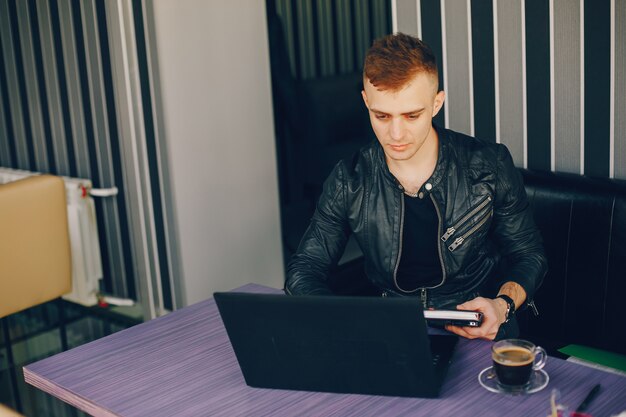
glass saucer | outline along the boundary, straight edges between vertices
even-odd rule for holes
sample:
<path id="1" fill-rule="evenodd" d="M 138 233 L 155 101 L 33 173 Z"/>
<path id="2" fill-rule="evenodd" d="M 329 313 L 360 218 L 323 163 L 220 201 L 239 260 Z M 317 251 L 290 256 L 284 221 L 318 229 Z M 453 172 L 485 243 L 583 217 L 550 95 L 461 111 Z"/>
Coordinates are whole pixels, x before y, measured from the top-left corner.
<path id="1" fill-rule="evenodd" d="M 479 383 L 486 389 L 491 392 L 515 395 L 531 394 L 539 391 L 546 387 L 549 381 L 549 375 L 542 369 L 533 371 L 528 384 L 522 387 L 513 387 L 505 386 L 499 383 L 493 367 L 491 366 L 481 371 L 478 377 Z"/>

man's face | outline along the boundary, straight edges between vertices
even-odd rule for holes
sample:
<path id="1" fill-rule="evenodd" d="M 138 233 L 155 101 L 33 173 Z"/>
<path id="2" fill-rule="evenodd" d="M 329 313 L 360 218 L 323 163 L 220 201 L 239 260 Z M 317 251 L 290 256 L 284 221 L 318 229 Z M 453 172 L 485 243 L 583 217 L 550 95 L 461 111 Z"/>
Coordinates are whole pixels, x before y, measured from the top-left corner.
<path id="1" fill-rule="evenodd" d="M 435 135 L 432 131 L 432 119 L 438 112 L 444 103 L 445 95 L 443 91 L 437 93 L 437 81 L 433 75 L 426 73 L 420 73 L 398 91 L 379 91 L 366 79 L 364 83 L 363 99 L 369 111 L 372 128 L 387 157 L 389 162 L 410 160 L 422 147 L 427 140 L 433 140 Z"/>

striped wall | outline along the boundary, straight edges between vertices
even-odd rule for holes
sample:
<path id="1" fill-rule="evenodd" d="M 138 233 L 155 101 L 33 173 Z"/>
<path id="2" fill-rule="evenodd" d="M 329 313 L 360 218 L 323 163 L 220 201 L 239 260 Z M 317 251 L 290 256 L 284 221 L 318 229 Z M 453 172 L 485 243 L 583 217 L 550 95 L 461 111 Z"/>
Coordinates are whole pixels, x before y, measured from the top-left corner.
<path id="1" fill-rule="evenodd" d="M 172 203 L 168 151 L 161 136 L 164 132 L 158 85 L 153 28 L 145 19 L 152 14 L 153 0 L 0 0 L 0 166 L 90 179 L 96 188 L 117 187 L 120 191 L 117 197 L 95 200 L 103 263 L 103 291 L 118 296 L 142 301 L 145 317 L 157 317 L 163 309 L 172 310 L 184 304 L 180 281 L 181 268 Z M 267 0 L 281 18 L 285 30 L 292 73 L 298 80 L 360 71 L 364 54 L 372 39 L 391 32 L 391 15 L 388 0 Z"/>
<path id="2" fill-rule="evenodd" d="M 391 32 L 391 20 L 389 0 L 267 0 L 268 9 L 274 8 L 282 23 L 285 32 L 292 73 L 296 79 L 307 79 L 361 71 L 364 55 L 372 40 Z"/>
<path id="3" fill-rule="evenodd" d="M 392 0 L 392 30 L 419 36 L 432 47 L 440 63 L 440 82 L 447 94 L 444 114 L 438 116 L 438 122 L 452 129 L 507 144 L 518 166 L 536 169 L 578 173 L 597 177 L 626 178 L 626 1 L 616 0 Z"/>
<path id="4" fill-rule="evenodd" d="M 154 134 L 150 82 L 144 35 L 142 1 L 64 0 L 0 0 L 0 166 L 91 179 L 95 188 L 119 187 L 120 193 L 114 198 L 96 199 L 96 209 L 103 263 L 103 290 L 114 295 L 142 300 L 148 308 L 144 313 L 146 317 L 158 316 L 158 308 L 175 309 L 179 301 L 172 285 L 171 249 L 166 234 L 167 203 L 160 192 L 164 169 Z"/>

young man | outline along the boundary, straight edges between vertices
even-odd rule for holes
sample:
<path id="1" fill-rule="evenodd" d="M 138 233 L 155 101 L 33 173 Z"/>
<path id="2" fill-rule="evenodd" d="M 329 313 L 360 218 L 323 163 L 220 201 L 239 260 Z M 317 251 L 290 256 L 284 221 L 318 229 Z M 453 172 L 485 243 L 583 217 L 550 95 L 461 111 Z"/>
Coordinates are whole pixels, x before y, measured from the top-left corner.
<path id="1" fill-rule="evenodd" d="M 516 336 L 518 332 L 513 313 L 522 305 L 530 302 L 547 269 L 540 236 L 532 218 L 521 177 L 506 147 L 477 139 L 433 125 L 432 120 L 444 104 L 445 93 L 438 90 L 437 66 L 434 55 L 427 45 L 413 37 L 399 33 L 375 41 L 365 57 L 363 98 L 378 142 L 362 149 L 351 158 L 338 163 L 326 181 L 315 213 L 297 251 L 289 263 L 285 289 L 288 294 L 331 294 L 326 282 L 329 269 L 340 259 L 350 232 L 354 235 L 363 252 L 367 277 L 380 289 L 383 296 L 420 296 L 425 308 L 443 308 L 481 311 L 484 315 L 483 324 L 478 328 L 447 326 L 448 330 L 464 337 L 490 339 Z M 498 290 L 495 299 L 481 296 L 490 285 Z"/>

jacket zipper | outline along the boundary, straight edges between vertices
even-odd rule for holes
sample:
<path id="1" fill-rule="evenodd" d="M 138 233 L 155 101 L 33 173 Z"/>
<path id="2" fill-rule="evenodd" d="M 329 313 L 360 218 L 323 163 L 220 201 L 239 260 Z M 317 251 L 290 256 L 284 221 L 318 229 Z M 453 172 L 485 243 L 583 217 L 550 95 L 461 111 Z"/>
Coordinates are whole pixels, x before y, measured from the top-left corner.
<path id="1" fill-rule="evenodd" d="M 446 277 L 446 273 L 440 242 L 436 241 L 437 246 L 439 258 L 442 271 L 442 279 L 441 283 L 433 287 L 428 288 L 436 288 L 444 284 Z M 441 234 L 442 228 L 442 219 L 440 211 L 435 199 L 432 193 L 429 193 L 430 197 L 432 201 L 436 211 L 438 219 L 438 234 Z M 424 292 L 424 303 L 426 297 L 425 288 L 423 288 Z"/>
<path id="2" fill-rule="evenodd" d="M 453 226 L 448 228 L 441 238 L 442 241 L 445 242 L 466 222 L 474 215 L 485 207 L 491 200 L 491 196 L 489 194 L 480 204 L 473 209 L 469 211 L 466 215 Z"/>
<path id="3" fill-rule="evenodd" d="M 397 282 L 397 272 L 401 258 L 403 235 L 404 211 L 405 210 L 403 197 L 401 194 L 401 212 L 400 235 L 400 240 L 398 254 L 393 276 L 395 286 L 402 291 L 412 293 L 418 290 L 421 290 L 421 300 L 425 309 L 427 306 L 427 298 L 426 289 L 432 289 L 443 285 L 446 279 L 446 273 L 441 248 L 441 246 L 438 241 L 436 242 L 437 246 L 440 263 L 442 271 L 442 281 L 438 284 L 432 287 L 424 287 L 411 291 L 405 291 L 400 288 Z M 432 201 L 436 211 L 438 219 L 438 235 L 441 234 L 442 223 L 442 219 L 439 208 L 431 192 L 429 195 Z"/>
<path id="4" fill-rule="evenodd" d="M 471 235 L 486 223 L 492 215 L 492 211 L 489 211 L 488 214 L 483 216 L 481 220 L 468 231 L 460 237 L 459 237 L 447 248 L 452 252 L 454 252 L 458 246 L 459 246 Z"/>
<path id="5" fill-rule="evenodd" d="M 397 258 L 395 267 L 394 269 L 393 278 L 396 288 L 401 289 L 398 284 L 397 279 L 397 271 L 399 267 L 401 257 L 403 242 L 403 235 L 404 213 L 405 207 L 404 198 L 402 194 L 400 194 L 401 205 L 400 220 L 400 229 L 399 236 L 400 238 Z M 415 292 L 413 291 L 404 291 L 407 292 Z"/>
<path id="6" fill-rule="evenodd" d="M 535 304 L 534 300 L 532 300 L 527 303 L 527 304 L 531 309 L 533 313 L 534 316 L 537 317 L 539 316 L 539 312 Z"/>

